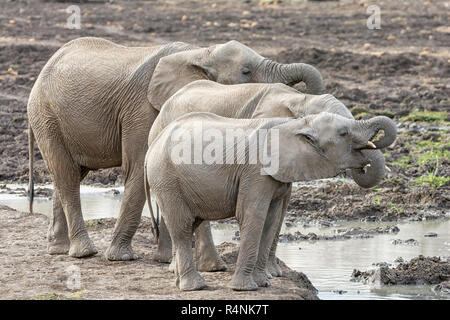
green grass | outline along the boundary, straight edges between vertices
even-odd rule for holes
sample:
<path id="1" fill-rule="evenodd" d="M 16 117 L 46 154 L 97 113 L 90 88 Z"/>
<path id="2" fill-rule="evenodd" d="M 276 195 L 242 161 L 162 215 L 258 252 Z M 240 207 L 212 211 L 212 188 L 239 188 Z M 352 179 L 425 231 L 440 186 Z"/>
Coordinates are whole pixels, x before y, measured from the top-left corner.
<path id="1" fill-rule="evenodd" d="M 41 293 L 33 295 L 30 299 L 33 300 L 61 300 L 62 297 L 63 299 L 63 295 L 55 293 Z"/>
<path id="2" fill-rule="evenodd" d="M 81 296 L 85 294 L 88 290 L 78 290 L 80 291 L 76 291 L 69 293 L 56 293 L 48 292 L 36 294 L 30 297 L 31 300 L 62 300 L 71 299 L 76 300 L 81 299 Z"/>
<path id="3" fill-rule="evenodd" d="M 426 111 L 420 111 L 416 109 L 410 113 L 406 116 L 401 118 L 401 121 L 422 122 L 433 122 L 442 123 L 446 121 L 447 117 L 447 112 L 443 111 L 442 112 Z"/>
<path id="4" fill-rule="evenodd" d="M 411 160 L 409 155 L 405 155 L 407 156 L 404 156 L 395 161 L 390 163 L 390 165 L 393 165 L 398 166 L 404 169 L 408 168 L 411 164 Z"/>
<path id="5" fill-rule="evenodd" d="M 450 182 L 450 177 L 448 177 L 436 176 L 433 172 L 429 172 L 427 177 L 419 177 L 414 179 L 414 182 L 419 185 L 428 185 L 433 188 L 440 188 L 444 186 L 448 183 Z"/>
<path id="6" fill-rule="evenodd" d="M 87 220 L 85 223 L 86 226 L 89 227 L 95 226 L 98 225 L 98 221 L 96 220 Z"/>

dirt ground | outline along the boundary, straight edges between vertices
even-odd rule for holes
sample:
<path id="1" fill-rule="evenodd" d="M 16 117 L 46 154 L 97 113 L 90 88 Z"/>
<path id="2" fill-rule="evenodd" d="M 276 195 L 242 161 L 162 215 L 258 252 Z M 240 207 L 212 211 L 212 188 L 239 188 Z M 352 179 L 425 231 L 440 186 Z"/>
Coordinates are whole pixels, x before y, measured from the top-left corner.
<path id="1" fill-rule="evenodd" d="M 29 215 L 0 205 L 0 230 L 0 254 L 2 258 L 0 265 L 0 299 L 41 299 L 45 300 L 62 299 L 175 299 L 180 300 L 189 299 L 193 300 L 212 299 L 251 300 L 306 300 L 317 300 L 316 290 L 304 274 L 291 270 L 282 263 L 283 277 L 272 279 L 270 287 L 251 292 L 236 292 L 226 287 L 232 276 L 237 258 L 237 245 L 230 243 L 221 243 L 217 249 L 228 266 L 227 272 L 201 273 L 209 285 L 204 290 L 192 292 L 181 292 L 175 285 L 175 275 L 168 270 L 168 264 L 157 263 L 152 258 L 156 248 L 151 237 L 149 218 L 144 218 L 133 240 L 133 246 L 140 259 L 129 262 L 112 262 L 103 257 L 112 236 L 115 219 L 92 220 L 88 225 L 90 236 L 99 249 L 99 254 L 93 257 L 82 259 L 72 258 L 66 255 L 48 255 L 46 249 L 46 234 L 49 218 L 40 214 Z M 78 283 L 76 274 L 80 275 Z"/>
<path id="2" fill-rule="evenodd" d="M 281 1 L 276 5 L 261 0 L 195 1 L 124 1 L 81 3 L 81 29 L 66 29 L 68 3 L 30 0 L 0 3 L 0 183 L 28 183 L 27 125 L 26 104 L 32 86 L 44 64 L 61 45 L 77 37 L 88 36 L 102 37 L 124 45 L 139 46 L 179 41 L 205 46 L 235 39 L 251 47 L 266 57 L 282 62 L 301 62 L 313 64 L 322 72 L 327 92 L 333 94 L 349 108 L 357 119 L 386 115 L 398 123 L 398 137 L 395 143 L 384 151 L 386 163 L 391 170 L 380 185 L 369 190 L 362 189 L 342 176 L 334 180 L 303 184 L 294 189 L 286 222 L 327 223 L 338 220 L 386 221 L 436 219 L 450 214 L 450 88 L 450 27 L 450 6 L 446 0 L 390 1 L 377 1 L 381 11 L 381 30 L 367 29 L 367 8 L 374 1 L 358 0 L 324 1 Z M 33 289 L 33 282 L 40 277 L 51 277 L 57 273 L 64 280 L 64 268 L 72 264 L 92 269 L 93 276 L 86 274 L 84 298 L 133 297 L 153 298 L 146 289 L 155 273 L 143 273 L 130 283 L 128 275 L 121 283 L 121 274 L 138 273 L 149 265 L 161 276 L 167 268 L 151 261 L 146 246 L 152 246 L 138 234 L 135 239 L 136 249 L 144 259 L 137 261 L 136 268 L 128 269 L 128 263 L 109 263 L 99 255 L 91 259 L 73 260 L 67 257 L 51 257 L 45 254 L 45 218 L 24 219 L 23 214 L 5 211 L 20 223 L 36 224 L 42 232 L 33 234 L 36 239 L 26 253 L 18 250 L 16 254 L 21 263 L 20 269 L 7 268 L 27 289 L 23 292 L 14 283 L 4 287 L 9 297 L 30 297 L 41 292 L 65 292 L 63 280 L 38 281 L 40 287 Z M 119 167 L 90 173 L 82 183 L 119 186 L 123 183 Z M 35 183 L 51 182 L 39 151 L 35 145 Z M 107 228 L 100 233 L 92 229 L 92 237 L 102 251 L 106 248 L 112 228 Z M 173 282 L 169 276 L 161 284 L 161 295 L 184 298 L 183 294 L 171 290 Z M 227 282 L 206 275 L 211 288 L 219 288 L 217 297 L 228 292 L 220 286 Z M 19 227 L 9 237 L 20 245 Z M 295 298 L 303 296 L 288 289 L 285 296 Z M 29 268 L 28 254 L 40 261 Z M 268 297 L 278 289 L 276 285 L 265 291 Z M 209 289 L 198 294 L 200 299 Z M 27 271 L 39 268 L 36 274 Z M 27 272 L 27 277 L 20 276 L 20 272 Z M 124 292 L 123 287 L 136 289 Z"/>

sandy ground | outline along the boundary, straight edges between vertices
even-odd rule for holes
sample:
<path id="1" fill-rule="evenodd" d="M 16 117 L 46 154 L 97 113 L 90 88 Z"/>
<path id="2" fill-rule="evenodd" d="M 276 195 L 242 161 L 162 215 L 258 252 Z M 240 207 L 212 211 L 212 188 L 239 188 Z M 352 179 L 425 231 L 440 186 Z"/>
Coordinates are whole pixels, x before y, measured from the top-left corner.
<path id="1" fill-rule="evenodd" d="M 106 250 L 111 237 L 115 219 L 104 219 L 90 221 L 88 229 L 91 238 L 99 249 L 99 254 L 93 257 L 78 260 L 65 255 L 49 255 L 46 250 L 46 234 L 49 218 L 40 214 L 29 215 L 0 205 L 0 257 L 0 299 L 156 299 L 160 300 L 175 299 L 187 299 L 198 300 L 207 299 L 266 300 L 292 300 L 317 299 L 316 290 L 304 274 L 291 270 L 282 263 L 283 277 L 272 279 L 272 286 L 251 292 L 236 292 L 225 287 L 232 277 L 237 256 L 237 246 L 231 243 L 218 244 L 218 250 L 229 268 L 226 272 L 201 273 L 209 285 L 204 290 L 192 292 L 181 292 L 175 285 L 175 275 L 168 270 L 168 264 L 162 264 L 151 259 L 156 249 L 151 236 L 149 219 L 144 218 L 133 240 L 133 246 L 140 259 L 130 262 L 112 262 L 105 259 L 103 254 Z M 80 275 L 78 283 L 76 274 Z"/>

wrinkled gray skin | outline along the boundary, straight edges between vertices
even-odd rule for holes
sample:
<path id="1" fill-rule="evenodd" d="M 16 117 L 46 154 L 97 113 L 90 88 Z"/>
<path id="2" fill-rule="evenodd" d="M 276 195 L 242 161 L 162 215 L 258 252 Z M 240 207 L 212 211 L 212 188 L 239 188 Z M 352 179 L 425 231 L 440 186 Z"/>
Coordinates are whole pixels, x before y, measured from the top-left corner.
<path id="1" fill-rule="evenodd" d="M 349 119 L 353 119 L 351 112 L 338 100 L 330 94 L 318 95 L 304 94 L 284 84 L 252 84 L 224 85 L 205 80 L 199 80 L 185 86 L 166 101 L 150 132 L 148 142 L 149 146 L 161 131 L 172 121 L 189 112 L 210 112 L 222 116 L 232 118 L 257 118 L 288 117 L 301 118 L 307 115 L 316 114 L 324 111 L 342 116 Z M 217 271 L 226 269 L 226 265 L 216 251 L 213 242 L 209 222 L 204 222 L 196 230 L 196 249 L 197 269 L 201 271 Z M 374 186 L 379 183 L 385 174 L 384 158 L 380 150 L 363 150 L 364 155 L 370 158 L 371 166 L 363 170 L 358 168 L 352 170 L 355 181 L 361 186 L 366 188 Z M 172 255 L 171 242 L 163 218 L 159 227 L 160 235 L 157 252 L 155 259 L 161 262 L 170 262 Z M 268 264 L 268 273 L 274 276 L 281 276 L 281 270 L 275 257 L 276 241 L 271 252 Z M 283 204 L 283 217 L 289 201 L 290 194 L 288 194 Z M 390 131 L 389 135 L 396 134 Z M 171 269 L 175 266 L 172 262 Z M 380 143 L 379 147 L 384 147 Z M 395 128 L 389 130 L 395 131 Z"/>
<path id="2" fill-rule="evenodd" d="M 105 255 L 110 260 L 129 260 L 138 258 L 131 248 L 131 240 L 138 226 L 145 201 L 143 166 L 147 143 L 148 133 L 163 103 L 175 92 L 186 84 L 196 80 L 207 79 L 228 84 L 250 82 L 281 82 L 291 84 L 304 81 L 309 92 L 321 92 L 323 88 L 321 74 L 312 67 L 301 63 L 285 65 L 266 59 L 244 45 L 234 41 L 205 48 L 200 48 L 180 42 L 149 47 L 125 47 L 100 38 L 79 38 L 68 43 L 58 50 L 46 64 L 33 87 L 28 101 L 30 166 L 30 195 L 32 200 L 32 188 L 33 144 L 35 138 L 50 172 L 55 188 L 53 200 L 53 218 L 50 223 L 48 234 L 48 253 L 53 254 L 67 254 L 74 257 L 86 257 L 99 252 L 88 236 L 81 212 L 79 188 L 80 182 L 90 170 L 121 166 L 125 181 L 125 189 L 119 217 L 116 224 L 111 244 Z"/>
<path id="3" fill-rule="evenodd" d="M 236 216 L 239 225 L 241 237 L 240 248 L 235 272 L 228 286 L 234 290 L 253 290 L 271 285 L 266 267 L 273 244 L 279 233 L 279 227 L 283 218 L 282 209 L 285 199 L 289 196 L 292 182 L 334 177 L 347 168 L 361 168 L 371 162 L 361 150 L 371 147 L 370 139 L 382 128 L 395 127 L 392 121 L 385 117 L 376 117 L 368 121 L 357 121 L 334 114 L 323 112 L 298 119 L 286 118 L 238 119 L 225 118 L 209 113 L 193 112 L 180 117 L 168 125 L 155 139 L 146 154 L 145 175 L 147 186 L 160 206 L 172 240 L 177 284 L 181 290 L 196 290 L 206 287 L 206 282 L 196 270 L 192 250 L 192 233 L 203 220 L 217 220 Z M 250 165 L 247 155 L 242 163 L 235 159 L 234 164 L 226 164 L 228 153 L 237 149 L 238 141 L 232 146 L 223 144 L 222 164 L 216 162 L 211 164 L 192 164 L 193 155 L 189 157 L 190 163 L 173 163 L 173 153 L 179 154 L 180 138 L 174 138 L 180 129 L 190 134 L 188 145 L 193 154 L 195 144 L 193 135 L 201 123 L 204 132 L 212 129 L 220 133 L 224 143 L 227 129 L 258 130 L 263 129 L 270 130 L 261 139 L 266 142 L 271 158 L 279 161 L 279 169 L 272 172 L 260 163 Z M 245 131 L 248 142 L 259 133 Z M 211 142 L 204 139 L 202 145 L 202 155 Z M 395 139 L 394 135 L 384 142 L 390 144 Z M 186 134 L 182 139 L 186 141 Z"/>

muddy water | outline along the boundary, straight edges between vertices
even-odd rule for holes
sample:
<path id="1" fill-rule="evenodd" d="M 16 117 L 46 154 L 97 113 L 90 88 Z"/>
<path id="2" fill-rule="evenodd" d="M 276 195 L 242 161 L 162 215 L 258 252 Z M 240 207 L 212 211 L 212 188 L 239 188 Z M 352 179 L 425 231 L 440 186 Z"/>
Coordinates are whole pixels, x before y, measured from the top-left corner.
<path id="1" fill-rule="evenodd" d="M 402 286 L 376 287 L 357 282 L 350 281 L 353 269 L 366 270 L 374 268 L 373 263 L 386 262 L 395 265 L 394 260 L 399 257 L 408 260 L 419 255 L 430 256 L 450 256 L 450 219 L 445 220 L 401 223 L 355 223 L 343 222 L 333 227 L 322 228 L 310 227 L 283 227 L 282 232 L 292 232 L 299 231 L 304 234 L 311 232 L 321 235 L 333 235 L 336 229 L 359 227 L 366 229 L 395 224 L 399 227 L 400 232 L 396 234 L 386 234 L 376 235 L 372 238 L 325 241 L 303 241 L 278 244 L 277 256 L 285 262 L 291 268 L 305 273 L 319 291 L 319 298 L 324 299 L 447 299 L 450 297 L 436 295 L 432 290 L 432 286 Z M 82 208 L 85 220 L 109 217 L 117 218 L 119 214 L 123 188 L 98 188 L 86 186 L 82 186 L 81 190 Z M 239 228 L 234 224 L 213 222 L 213 233 L 214 239 L 217 244 L 225 241 L 236 242 L 232 237 Z M 13 194 L 0 194 L 0 203 L 22 211 L 28 211 L 28 203 L 25 197 Z M 35 201 L 35 211 L 51 216 L 52 204 L 50 199 L 38 197 Z M 412 238 L 418 241 L 420 245 L 395 245 L 390 242 L 394 239 L 408 240 Z M 438 237 L 423 237 L 428 232 L 438 233 Z M 150 216 L 146 205 L 143 215 Z M 21 186 L 8 185 L 9 188 L 16 188 Z"/>

